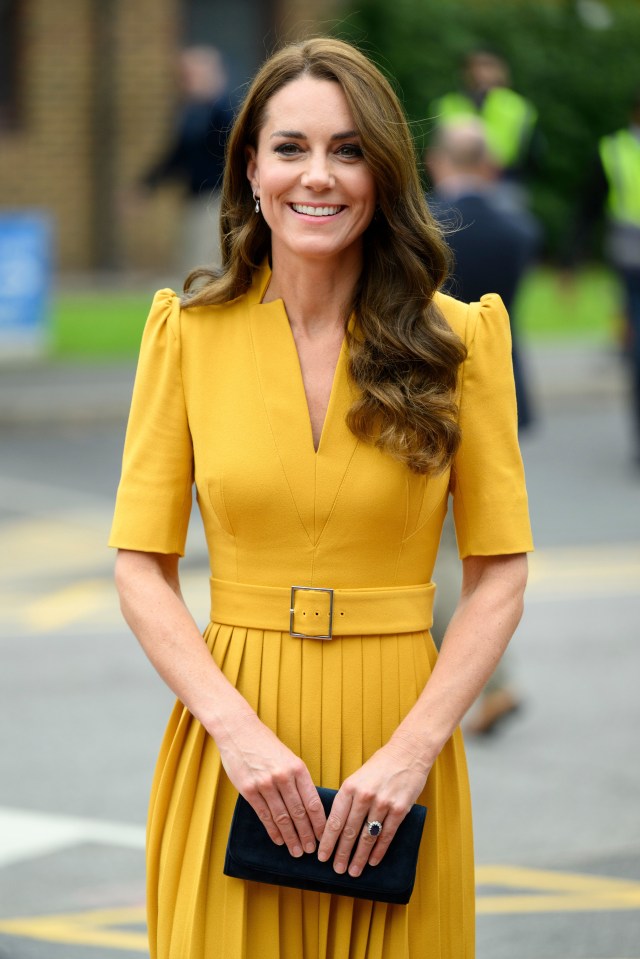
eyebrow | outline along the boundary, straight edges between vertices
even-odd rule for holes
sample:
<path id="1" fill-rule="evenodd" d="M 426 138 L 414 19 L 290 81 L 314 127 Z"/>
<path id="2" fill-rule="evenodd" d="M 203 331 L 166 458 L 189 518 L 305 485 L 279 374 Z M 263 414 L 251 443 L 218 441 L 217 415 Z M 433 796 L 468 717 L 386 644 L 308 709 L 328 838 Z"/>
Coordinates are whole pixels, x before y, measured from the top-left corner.
<path id="1" fill-rule="evenodd" d="M 307 139 L 306 134 L 300 131 L 288 130 L 280 130 L 271 134 L 270 138 Z M 348 130 L 350 131 L 339 132 L 332 135 L 330 139 L 334 141 L 358 137 L 359 133 L 355 130 Z"/>

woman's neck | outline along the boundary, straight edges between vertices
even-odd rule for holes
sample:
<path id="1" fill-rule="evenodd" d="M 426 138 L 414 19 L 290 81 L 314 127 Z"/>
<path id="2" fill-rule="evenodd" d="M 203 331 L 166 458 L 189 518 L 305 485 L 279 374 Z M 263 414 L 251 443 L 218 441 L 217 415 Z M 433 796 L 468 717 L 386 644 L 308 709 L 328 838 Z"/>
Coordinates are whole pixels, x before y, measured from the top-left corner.
<path id="1" fill-rule="evenodd" d="M 361 258 L 345 256 L 343 260 L 319 258 L 317 260 L 292 256 L 288 252 L 283 256 L 274 251 L 271 280 L 264 297 L 264 302 L 283 299 L 292 328 L 311 337 L 344 328 L 344 324 L 361 271 Z"/>

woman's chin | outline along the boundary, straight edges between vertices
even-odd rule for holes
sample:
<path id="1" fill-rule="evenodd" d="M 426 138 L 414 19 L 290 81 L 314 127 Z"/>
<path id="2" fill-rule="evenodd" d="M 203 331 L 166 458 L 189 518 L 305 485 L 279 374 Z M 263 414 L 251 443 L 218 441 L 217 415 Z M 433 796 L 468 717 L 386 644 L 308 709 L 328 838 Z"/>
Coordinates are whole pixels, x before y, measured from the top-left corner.
<path id="1" fill-rule="evenodd" d="M 329 238 L 313 237 L 297 237 L 285 243 L 279 243 L 272 238 L 272 249 L 277 256 L 285 258 L 292 257 L 299 259 L 307 259 L 311 261 L 340 259 L 346 263 L 353 257 L 361 258 L 361 242 L 343 244 L 332 242 Z"/>

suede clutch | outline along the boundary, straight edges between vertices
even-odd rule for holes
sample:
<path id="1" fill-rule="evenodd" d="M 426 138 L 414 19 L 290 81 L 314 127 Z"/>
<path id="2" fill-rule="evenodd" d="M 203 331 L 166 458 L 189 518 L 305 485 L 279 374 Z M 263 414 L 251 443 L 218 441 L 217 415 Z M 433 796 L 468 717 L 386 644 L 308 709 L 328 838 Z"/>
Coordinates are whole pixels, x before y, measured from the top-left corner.
<path id="1" fill-rule="evenodd" d="M 317 852 L 305 854 L 298 858 L 291 856 L 285 845 L 279 846 L 272 842 L 254 810 L 243 797 L 239 796 L 234 810 L 224 864 L 224 874 L 236 878 L 370 900 L 400 904 L 408 904 L 414 886 L 419 848 L 427 810 L 423 805 L 414 805 L 399 827 L 382 861 L 375 867 L 366 865 L 359 877 L 353 878 L 347 873 L 339 874 L 334 871 L 331 860 L 324 862 L 318 861 Z M 329 813 L 336 790 L 317 787 L 326 813 Z"/>

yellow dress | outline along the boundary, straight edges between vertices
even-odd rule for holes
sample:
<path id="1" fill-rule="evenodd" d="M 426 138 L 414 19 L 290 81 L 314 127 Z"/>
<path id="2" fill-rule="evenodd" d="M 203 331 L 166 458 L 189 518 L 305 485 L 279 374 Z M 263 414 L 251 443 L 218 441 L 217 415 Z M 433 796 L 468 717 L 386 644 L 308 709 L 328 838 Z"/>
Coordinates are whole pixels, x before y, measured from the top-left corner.
<path id="1" fill-rule="evenodd" d="M 432 479 L 415 475 L 387 455 L 355 439 L 344 420 L 353 397 L 344 347 L 339 359 L 318 451 L 314 451 L 308 411 L 296 349 L 282 302 L 260 303 L 270 275 L 265 265 L 247 294 L 223 306 L 181 310 L 177 296 L 167 289 L 156 295 L 143 338 L 110 545 L 127 549 L 184 554 L 193 480 L 207 537 L 213 581 L 264 587 L 311 586 L 354 590 L 429 584 L 450 491 L 461 556 L 522 552 L 531 549 L 526 493 L 517 438 L 508 320 L 499 298 L 491 294 L 471 307 L 439 294 L 437 303 L 469 349 L 460 377 L 461 448 L 451 471 Z M 152 959 L 472 959 L 474 952 L 474 878 L 470 800 L 462 738 L 458 730 L 442 750 L 419 801 L 429 807 L 414 892 L 408 907 L 249 883 L 223 876 L 222 864 L 236 793 L 222 769 L 216 745 L 184 707 L 177 702 L 162 745 L 151 795 L 147 854 L 149 934 Z M 260 628 L 253 613 L 243 623 L 242 603 L 233 623 L 216 621 L 214 592 L 212 619 L 203 636 L 216 662 L 269 727 L 304 760 L 315 783 L 335 788 L 389 738 L 428 680 L 437 655 L 427 627 L 415 630 L 340 636 L 337 624 L 331 641 L 290 636 L 287 611 L 282 629 Z"/>

